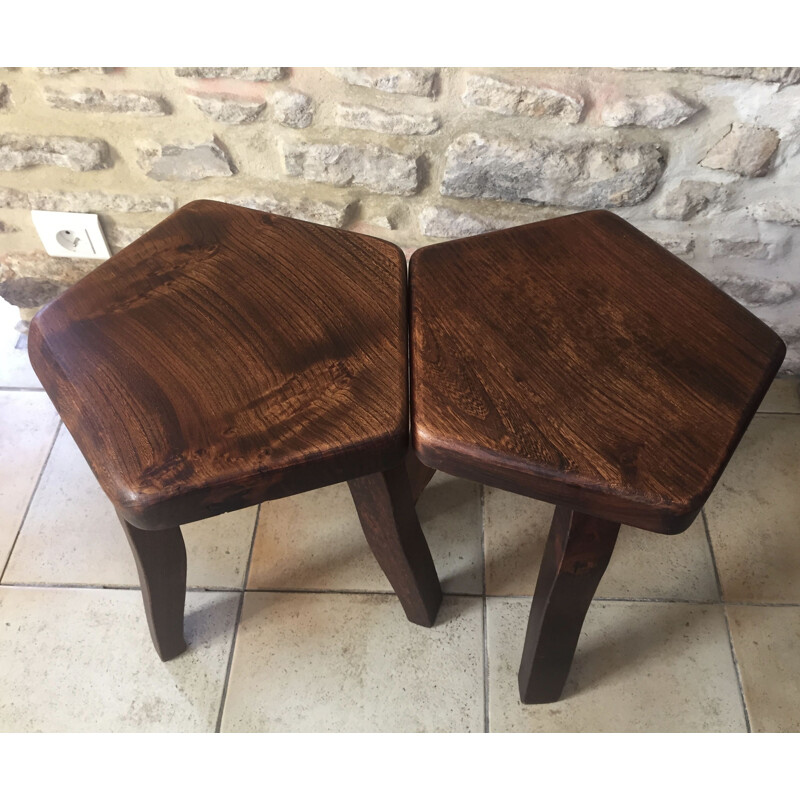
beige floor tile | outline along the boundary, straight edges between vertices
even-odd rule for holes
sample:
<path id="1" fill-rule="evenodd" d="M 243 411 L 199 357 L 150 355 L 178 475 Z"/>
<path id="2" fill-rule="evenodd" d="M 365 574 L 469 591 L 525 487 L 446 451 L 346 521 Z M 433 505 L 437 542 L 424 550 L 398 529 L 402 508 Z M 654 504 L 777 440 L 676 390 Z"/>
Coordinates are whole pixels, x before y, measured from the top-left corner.
<path id="1" fill-rule="evenodd" d="M 728 611 L 734 648 L 738 662 L 752 730 L 758 732 L 800 732 L 800 607 L 729 606 Z"/>
<path id="2" fill-rule="evenodd" d="M 0 392 L 0 572 L 6 562 L 55 435 L 59 420 L 54 408 L 45 394 L 41 392 Z"/>
<path id="3" fill-rule="evenodd" d="M 139 582 L 132 554 L 111 503 L 103 493 L 68 431 L 62 427 L 8 565 L 3 583 L 138 586 Z M 189 586 L 207 588 L 242 588 L 256 519 L 257 506 L 188 525 L 183 528 L 187 551 Z"/>
<path id="4" fill-rule="evenodd" d="M 482 731 L 484 726 L 482 602 L 479 598 L 445 598 L 436 624 L 431 630 L 408 623 L 394 598 L 378 595 L 247 593 L 236 643 L 222 723 L 222 731 Z"/>
<path id="5" fill-rule="evenodd" d="M 623 526 L 610 564 L 597 591 L 597 598 L 644 598 L 699 601 L 711 601 L 719 599 L 713 565 L 702 519 L 698 518 L 686 532 L 677 536 L 667 536 Z M 497 489 L 484 487 L 484 525 L 487 595 L 532 595 L 549 529 L 554 506 Z"/>
<path id="6" fill-rule="evenodd" d="M 33 371 L 26 347 L 16 348 L 20 338 L 20 333 L 13 328 L 19 319 L 19 313 L 15 308 L 0 298 L 0 388 L 41 388 L 41 384 Z"/>
<path id="7" fill-rule="evenodd" d="M 164 664 L 157 658 L 147 630 L 140 593 L 127 590 L 1 588 L 0 601 L 0 731 L 213 731 L 216 725 L 239 599 L 238 593 L 195 592 L 187 596 L 186 634 L 189 647 L 184 654 Z"/>
<path id="8" fill-rule="evenodd" d="M 753 421 L 706 506 L 706 513 L 724 598 L 731 602 L 800 603 L 800 417 L 788 415 L 759 416 Z"/>
<path id="9" fill-rule="evenodd" d="M 677 603 L 594 602 L 589 610 L 562 700 L 554 704 L 524 705 L 519 700 L 517 677 L 529 607 L 527 600 L 489 598 L 487 618 L 489 676 L 489 724 L 492 731 L 519 732 L 634 732 L 745 731 L 745 720 L 722 607 L 718 605 L 696 605 Z"/>
<path id="10" fill-rule="evenodd" d="M 800 378 L 792 377 L 775 379 L 758 410 L 760 412 L 767 412 L 800 413 Z"/>
<path id="11" fill-rule="evenodd" d="M 356 591 L 391 591 L 391 587 L 376 562 L 365 540 L 347 484 L 337 485 L 262 504 L 248 583 L 249 589 L 282 589 Z M 418 514 L 445 592 L 479 594 L 482 590 L 480 485 L 438 473 L 423 494 L 418 504 Z"/>

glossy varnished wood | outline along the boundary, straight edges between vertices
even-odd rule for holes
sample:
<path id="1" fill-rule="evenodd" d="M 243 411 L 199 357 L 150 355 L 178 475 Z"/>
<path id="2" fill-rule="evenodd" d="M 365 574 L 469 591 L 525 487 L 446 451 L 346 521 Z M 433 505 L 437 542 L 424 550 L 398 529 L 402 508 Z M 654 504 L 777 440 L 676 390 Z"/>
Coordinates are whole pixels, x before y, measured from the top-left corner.
<path id="1" fill-rule="evenodd" d="M 127 520 L 141 529 L 163 528 L 389 468 L 401 462 L 408 449 L 406 291 L 405 259 L 397 246 L 369 237 L 211 201 L 196 201 L 184 207 L 95 270 L 41 311 L 30 326 L 29 349 L 33 367 L 107 494 Z"/>
<path id="2" fill-rule="evenodd" d="M 183 630 L 187 567 L 186 552 L 181 530 L 177 527 L 158 531 L 141 530 L 132 525 L 120 515 L 119 518 L 133 553 L 139 576 L 145 612 L 153 643 L 160 658 L 165 662 L 186 650 Z"/>
<path id="3" fill-rule="evenodd" d="M 612 520 L 663 533 L 678 533 L 690 524 L 713 488 L 783 359 L 786 347 L 773 331 L 691 268 L 617 216 L 597 210 L 423 248 L 411 257 L 411 374 L 413 447 L 427 466 Z"/>
<path id="4" fill-rule="evenodd" d="M 576 512 L 564 507 L 557 507 L 554 515 L 535 590 L 518 678 L 521 700 L 525 703 L 549 703 L 559 700 L 569 672 L 583 622 L 592 599 L 611 557 L 620 527 L 619 523 L 610 522 Z"/>
<path id="5" fill-rule="evenodd" d="M 429 548 L 421 530 L 414 506 L 406 464 L 401 464 L 393 469 L 351 480 L 349 485 L 366 538 L 376 559 L 393 587 L 409 620 L 417 624 L 429 627 L 433 625 L 442 599 L 441 589 Z"/>

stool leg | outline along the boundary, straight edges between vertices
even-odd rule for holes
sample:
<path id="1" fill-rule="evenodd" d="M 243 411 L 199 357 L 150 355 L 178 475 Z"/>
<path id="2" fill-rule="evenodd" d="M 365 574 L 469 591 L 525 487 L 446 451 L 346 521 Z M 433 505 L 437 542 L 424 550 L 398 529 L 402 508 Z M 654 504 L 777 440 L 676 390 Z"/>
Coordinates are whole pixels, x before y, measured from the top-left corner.
<path id="1" fill-rule="evenodd" d="M 184 541 L 179 527 L 162 530 L 146 531 L 136 528 L 118 514 L 121 523 L 132 549 L 138 571 L 147 621 L 155 648 L 162 661 L 170 660 L 186 649 L 183 630 L 187 562 Z"/>
<path id="2" fill-rule="evenodd" d="M 550 703 L 559 699 L 569 672 L 583 622 L 594 594 L 609 562 L 621 524 L 606 521 L 559 506 L 555 511 L 537 582 L 528 625 L 519 674 L 520 697 L 523 703 Z"/>
<path id="3" fill-rule="evenodd" d="M 349 486 L 367 540 L 374 555 L 390 582 L 409 620 L 417 624 L 429 627 L 433 625 L 442 599 L 441 589 L 431 555 L 415 512 L 406 466 L 402 464 L 396 468 L 349 481 Z"/>
<path id="4" fill-rule="evenodd" d="M 425 465 L 418 459 L 414 451 L 410 450 L 406 460 L 406 464 L 413 502 L 416 504 L 425 488 L 431 480 L 436 470 Z"/>

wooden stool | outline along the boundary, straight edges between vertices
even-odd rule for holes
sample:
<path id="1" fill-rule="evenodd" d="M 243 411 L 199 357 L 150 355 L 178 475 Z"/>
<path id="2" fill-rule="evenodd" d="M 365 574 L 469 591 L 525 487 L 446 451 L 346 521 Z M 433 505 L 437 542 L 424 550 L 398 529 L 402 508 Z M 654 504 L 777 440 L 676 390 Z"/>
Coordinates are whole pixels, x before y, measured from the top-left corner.
<path id="1" fill-rule="evenodd" d="M 439 581 L 416 516 L 405 460 L 408 450 L 406 267 L 401 249 L 374 238 L 211 201 L 189 203 L 76 284 L 40 312 L 30 325 L 29 350 L 34 369 L 107 495 L 116 508 L 136 559 L 151 636 L 163 661 L 184 651 L 183 616 L 186 582 L 186 556 L 180 525 L 251 505 L 348 480 L 366 538 L 412 623 L 432 626 L 441 600 Z M 423 467 L 412 477 L 417 487 L 426 474 Z"/>
<path id="2" fill-rule="evenodd" d="M 421 461 L 430 467 L 557 505 L 535 592 L 519 676 L 521 699 L 529 703 L 555 702 L 562 692 L 587 609 L 611 556 L 621 523 L 669 535 L 684 531 L 700 511 L 736 447 L 782 361 L 786 347 L 773 331 L 692 269 L 616 215 L 594 211 L 422 248 L 411 257 L 412 443 Z"/>

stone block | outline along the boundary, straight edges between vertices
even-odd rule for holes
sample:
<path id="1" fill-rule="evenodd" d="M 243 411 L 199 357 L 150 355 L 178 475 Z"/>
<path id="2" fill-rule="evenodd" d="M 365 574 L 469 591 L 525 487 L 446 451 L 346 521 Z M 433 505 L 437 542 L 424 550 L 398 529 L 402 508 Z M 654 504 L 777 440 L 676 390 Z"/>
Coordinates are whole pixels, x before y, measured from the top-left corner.
<path id="1" fill-rule="evenodd" d="M 351 85 L 376 89 L 384 92 L 404 94 L 426 97 L 433 97 L 437 91 L 437 79 L 439 70 L 431 68 L 371 67 L 349 68 L 334 68 L 327 70 Z"/>
<path id="2" fill-rule="evenodd" d="M 443 206 L 427 206 L 419 214 L 420 231 L 427 236 L 445 238 L 458 238 L 476 235 L 503 228 L 509 227 L 509 223 L 499 220 L 464 212 L 459 212 Z"/>
<path id="3" fill-rule="evenodd" d="M 372 106 L 358 106 L 346 104 L 339 104 L 335 111 L 335 121 L 338 126 L 354 129 L 370 130 L 383 133 L 398 135 L 426 135 L 434 133 L 439 130 L 441 123 L 437 116 L 429 114 L 413 114 L 398 112 L 388 112 Z"/>
<path id="4" fill-rule="evenodd" d="M 299 200 L 283 199 L 268 195 L 223 197 L 219 196 L 211 199 L 296 219 L 336 227 L 344 227 L 354 203 L 350 202 L 340 203 L 333 203 L 303 198 Z"/>
<path id="5" fill-rule="evenodd" d="M 165 98 L 157 94 L 146 92 L 108 92 L 95 88 L 87 88 L 65 91 L 48 87 L 44 92 L 44 98 L 48 105 L 59 110 L 127 114 L 142 116 L 163 116 L 169 114 L 171 110 Z"/>
<path id="6" fill-rule="evenodd" d="M 484 197 L 516 202 L 526 202 L 584 208 L 616 207 L 634 205 L 646 199 L 654 189 L 664 169 L 664 158 L 656 145 L 579 141 L 567 142 L 541 138 L 530 142 L 485 139 L 478 134 L 470 133 L 459 137 L 448 147 L 441 194 L 459 197 Z"/>
<path id="7" fill-rule="evenodd" d="M 280 80 L 286 76 L 286 68 L 276 67 L 181 67 L 174 70 L 177 77 L 208 79 L 229 78 L 260 82 L 270 82 Z"/>
<path id="8" fill-rule="evenodd" d="M 760 203 L 748 208 L 748 214 L 753 218 L 759 221 L 775 223 L 792 226 L 800 226 L 800 204 L 786 202 L 779 200 L 774 200 Z"/>
<path id="9" fill-rule="evenodd" d="M 111 157 L 108 145 L 105 141 L 100 139 L 64 136 L 40 136 L 17 134 L 0 135 L 0 170 L 17 170 L 35 166 L 57 166 L 76 171 L 89 171 L 109 168 L 111 164 Z"/>
<path id="10" fill-rule="evenodd" d="M 188 94 L 189 98 L 195 106 L 207 116 L 217 122 L 234 125 L 250 124 L 260 117 L 266 107 L 266 102 L 252 101 L 233 96 L 221 94 L 217 95 L 196 94 Z"/>
<path id="11" fill-rule="evenodd" d="M 713 257 L 725 258 L 730 257 L 760 259 L 764 259 L 768 258 L 770 254 L 768 245 L 760 241 L 751 239 L 728 239 L 716 238 L 711 241 L 711 253 Z"/>
<path id="12" fill-rule="evenodd" d="M 318 144 L 300 143 L 284 145 L 283 153 L 285 170 L 288 175 L 339 186 L 359 185 L 375 192 L 399 195 L 412 195 L 418 190 L 419 178 L 416 157 L 399 153 L 382 146 L 360 146 L 349 144 Z"/>
<path id="13" fill-rule="evenodd" d="M 122 194 L 111 194 L 99 191 L 75 192 L 38 190 L 27 192 L 15 189 L 0 187 L 0 207 L 34 209 L 52 211 L 95 213 L 104 211 L 125 213 L 134 212 L 170 212 L 175 210 L 175 203 L 171 197 L 159 196 L 141 196 Z"/>
<path id="14" fill-rule="evenodd" d="M 699 110 L 699 106 L 692 105 L 671 92 L 659 92 L 642 96 L 623 98 L 605 105 L 601 113 L 603 124 L 609 127 L 634 126 L 662 129 L 677 126 L 692 116 Z"/>
<path id="15" fill-rule="evenodd" d="M 776 305 L 787 302 L 795 297 L 797 292 L 797 286 L 786 282 L 754 278 L 738 275 L 720 275 L 712 277 L 712 281 L 721 289 L 739 301 L 750 306 L 757 306 Z"/>
<path id="16" fill-rule="evenodd" d="M 712 169 L 720 169 L 736 173 L 746 177 L 757 177 L 765 175 L 768 171 L 774 154 L 780 141 L 779 133 L 771 128 L 734 124 L 728 133 L 711 148 L 701 162 L 702 166 Z"/>
<path id="17" fill-rule="evenodd" d="M 463 105 L 482 107 L 499 114 L 510 116 L 548 117 L 572 124 L 579 123 L 585 102 L 582 97 L 565 93 L 551 88 L 540 86 L 521 86 L 483 75 L 468 75 L 466 82 L 466 89 L 462 96 Z"/>
<path id="18" fill-rule="evenodd" d="M 683 180 L 680 184 L 667 192 L 655 210 L 654 215 L 658 218 L 686 221 L 701 215 L 727 210 L 731 194 L 731 189 L 729 185 L 705 181 Z"/>
<path id="19" fill-rule="evenodd" d="M 0 297 L 12 305 L 23 308 L 33 308 L 43 305 L 56 297 L 65 290 L 68 286 L 43 278 L 21 277 L 13 277 L 0 282 Z"/>
<path id="20" fill-rule="evenodd" d="M 226 177 L 234 174 L 234 166 L 218 139 L 214 139 L 204 143 L 184 145 L 179 144 L 151 145 L 139 147 L 139 165 L 151 179 L 161 181 L 169 180 L 194 181 L 210 177 Z"/>
<path id="21" fill-rule="evenodd" d="M 314 114 L 312 98 L 300 92 L 288 91 L 278 91 L 273 96 L 273 116 L 276 121 L 285 126 L 300 129 L 308 127 L 312 123 Z"/>

